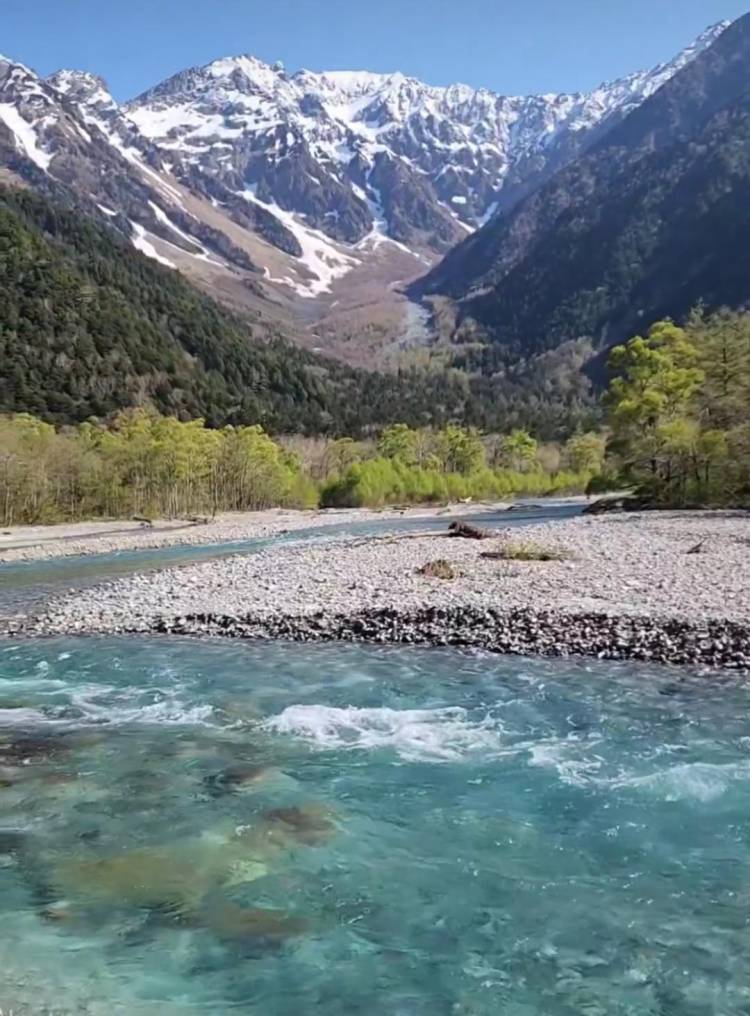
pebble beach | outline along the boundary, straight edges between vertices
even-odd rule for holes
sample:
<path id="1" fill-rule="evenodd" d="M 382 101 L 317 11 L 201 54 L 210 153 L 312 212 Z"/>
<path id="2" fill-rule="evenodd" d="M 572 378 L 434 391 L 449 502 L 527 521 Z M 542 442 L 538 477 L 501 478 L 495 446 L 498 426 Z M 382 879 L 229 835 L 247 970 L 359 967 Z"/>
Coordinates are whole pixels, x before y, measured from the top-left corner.
<path id="1" fill-rule="evenodd" d="M 689 512 L 586 516 L 514 529 L 496 529 L 483 541 L 417 533 L 363 538 L 337 536 L 312 543 L 289 543 L 247 556 L 242 555 L 127 577 L 54 599 L 41 614 L 14 622 L 13 633 L 38 635 L 152 633 L 302 640 L 340 640 L 469 646 L 504 652 L 577 655 L 750 669 L 750 514 L 738 512 Z M 547 549 L 555 560 L 507 560 L 497 557 L 509 543 Z M 422 575 L 425 566 L 436 561 L 448 562 L 451 578 Z"/>
<path id="2" fill-rule="evenodd" d="M 276 508 L 250 512 L 223 513 L 197 523 L 183 520 L 155 520 L 149 525 L 130 520 L 94 521 L 50 525 L 18 526 L 0 531 L 0 564 L 126 551 L 156 549 L 171 546 L 194 546 L 224 542 L 238 542 L 259 537 L 272 537 L 284 533 L 321 527 L 394 518 L 430 519 L 443 515 L 456 517 L 481 511 L 501 511 L 509 506 L 504 501 L 479 505 L 468 503 L 440 507 L 422 506 L 398 509 L 392 508 L 376 510 L 354 509 L 303 510 Z M 570 498 L 571 504 L 583 499 Z"/>

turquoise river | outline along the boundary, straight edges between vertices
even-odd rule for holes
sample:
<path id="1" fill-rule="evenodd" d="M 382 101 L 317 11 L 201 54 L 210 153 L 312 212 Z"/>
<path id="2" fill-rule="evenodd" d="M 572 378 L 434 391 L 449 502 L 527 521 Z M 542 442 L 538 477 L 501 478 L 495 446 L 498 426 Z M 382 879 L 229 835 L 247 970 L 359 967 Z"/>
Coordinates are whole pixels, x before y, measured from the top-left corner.
<path id="1" fill-rule="evenodd" d="M 324 1016 L 748 1016 L 750 1008 L 750 691 L 738 678 L 632 665 L 514 659 L 458 651 L 146 639 L 0 641 L 0 1013 L 33 1014 Z"/>

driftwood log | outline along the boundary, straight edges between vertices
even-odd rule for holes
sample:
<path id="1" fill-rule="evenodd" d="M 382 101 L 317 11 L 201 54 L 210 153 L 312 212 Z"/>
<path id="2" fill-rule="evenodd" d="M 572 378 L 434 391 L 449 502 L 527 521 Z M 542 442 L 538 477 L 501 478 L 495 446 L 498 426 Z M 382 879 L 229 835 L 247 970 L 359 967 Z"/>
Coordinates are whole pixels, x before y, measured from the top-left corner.
<path id="1" fill-rule="evenodd" d="M 449 535 L 453 537 L 480 540 L 490 538 L 492 534 L 486 531 L 467 523 L 455 521 L 449 525 Z"/>

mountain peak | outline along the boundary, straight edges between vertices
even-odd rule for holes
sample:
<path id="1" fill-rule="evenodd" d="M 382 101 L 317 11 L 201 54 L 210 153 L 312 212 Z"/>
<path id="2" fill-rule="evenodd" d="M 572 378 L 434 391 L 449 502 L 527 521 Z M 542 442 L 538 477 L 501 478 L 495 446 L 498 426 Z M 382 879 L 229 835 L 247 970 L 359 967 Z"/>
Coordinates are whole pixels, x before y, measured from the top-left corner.
<path id="1" fill-rule="evenodd" d="M 37 77 L 34 71 L 20 61 L 6 55 L 0 53 L 0 64 L 4 64 L 7 67 L 17 69 L 23 73 L 32 77 Z"/>
<path id="2" fill-rule="evenodd" d="M 686 47 L 672 60 L 661 65 L 661 67 L 679 69 L 715 43 L 718 38 L 734 23 L 729 20 L 723 20 L 707 27 L 704 31 L 699 34 L 693 42 Z"/>
<path id="3" fill-rule="evenodd" d="M 64 68 L 57 71 L 47 77 L 46 81 L 59 91 L 65 93 L 82 86 L 102 88 L 108 91 L 108 86 L 105 80 L 100 76 L 88 71 Z"/>
<path id="4" fill-rule="evenodd" d="M 278 62 L 272 66 L 251 54 L 242 54 L 217 59 L 204 66 L 203 70 L 213 77 L 217 78 L 228 77 L 239 71 L 249 78 L 261 80 L 266 83 L 270 83 L 276 80 L 283 72 L 283 67 L 279 68 Z"/>
<path id="5" fill-rule="evenodd" d="M 487 219 L 496 210 L 514 203 L 526 188 L 573 157 L 593 134 L 633 110 L 690 60 L 708 47 L 725 28 L 722 22 L 705 30 L 694 44 L 669 63 L 613 81 L 587 93 L 508 96 L 462 84 L 435 87 L 398 71 L 383 73 L 361 70 L 297 71 L 291 74 L 250 54 L 228 56 L 180 73 L 128 104 L 125 112 L 150 142 L 222 182 L 244 201 L 248 192 L 267 204 L 304 217 L 307 223 L 332 238 L 360 243 L 377 222 L 387 236 L 404 244 L 440 250 Z"/>
<path id="6" fill-rule="evenodd" d="M 74 101 L 87 106 L 105 106 L 113 108 L 117 105 L 110 93 L 107 83 L 104 78 L 90 72 L 68 69 L 61 69 L 45 78 L 47 84 L 61 94 Z"/>
<path id="7" fill-rule="evenodd" d="M 732 19 L 724 19 L 709 26 L 697 37 L 696 42 L 708 45 L 714 41 L 728 28 L 733 24 Z"/>
<path id="8" fill-rule="evenodd" d="M 239 228 L 254 231 L 294 258 L 307 250 L 312 272 L 325 277 L 331 264 L 358 263 L 380 248 L 384 261 L 397 249 L 400 257 L 423 263 L 441 253 L 496 215 L 505 213 L 562 167 L 575 159 L 724 33 L 726 22 L 708 27 L 693 44 L 668 63 L 609 83 L 587 93 L 508 96 L 463 84 L 432 86 L 400 71 L 335 70 L 287 72 L 281 62 L 269 63 L 249 53 L 226 56 L 177 73 L 122 107 L 111 97 L 104 79 L 87 71 L 63 69 L 43 80 L 17 63 L 0 60 L 0 107 L 11 107 L 0 130 L 0 143 L 16 160 L 21 150 L 40 166 L 70 172 L 71 165 L 82 166 L 81 185 L 88 195 L 95 189 L 108 216 L 121 211 L 131 220 L 137 206 L 140 228 L 179 236 L 131 194 L 158 184 L 160 197 L 182 209 L 169 214 L 179 230 L 190 230 L 189 212 L 170 183 L 154 177 L 156 170 L 170 173 L 179 184 L 227 212 Z M 121 168 L 92 188 L 105 149 L 102 141 L 117 153 L 113 166 L 129 163 L 135 174 L 127 205 L 118 197 L 115 179 Z"/>

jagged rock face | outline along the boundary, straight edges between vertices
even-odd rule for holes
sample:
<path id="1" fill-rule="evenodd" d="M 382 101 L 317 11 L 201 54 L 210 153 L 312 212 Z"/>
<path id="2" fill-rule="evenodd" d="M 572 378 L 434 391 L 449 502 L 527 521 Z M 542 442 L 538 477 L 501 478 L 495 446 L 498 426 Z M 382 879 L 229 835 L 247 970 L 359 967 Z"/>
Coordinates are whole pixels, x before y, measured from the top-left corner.
<path id="1" fill-rule="evenodd" d="M 391 236 L 407 245 L 414 240 L 415 235 L 420 235 L 424 246 L 439 250 L 452 244 L 460 233 L 457 229 L 455 220 L 446 212 L 435 198 L 435 191 L 429 181 L 410 171 L 406 164 L 383 153 L 376 153 L 368 178 L 370 187 L 376 190 L 380 197 L 380 207 Z"/>
<path id="2" fill-rule="evenodd" d="M 48 172 L 52 163 L 68 152 L 80 152 L 91 140 L 77 117 L 62 105 L 56 92 L 25 66 L 0 57 L 0 143 L 4 157 L 3 163 L 22 174 L 25 167 L 33 174 L 37 171 Z"/>
<path id="3" fill-rule="evenodd" d="M 165 173 L 166 166 L 158 150 L 121 111 L 102 79 L 84 72 L 61 71 L 44 81 L 27 68 L 4 58 L 0 60 L 0 162 L 45 193 L 58 197 L 66 187 L 87 213 L 105 217 L 111 226 L 130 238 L 146 253 L 154 252 L 151 243 L 143 238 L 147 232 L 190 256 L 207 257 L 206 247 L 244 270 L 259 272 L 247 253 L 235 247 L 224 234 L 189 215 L 172 197 Z M 285 229 L 279 224 L 279 244 L 284 242 Z M 288 237 L 288 246 L 294 246 L 293 237 Z"/>
<path id="4" fill-rule="evenodd" d="M 750 231 L 750 17 L 745 15 L 622 121 L 613 126 L 573 164 L 563 168 L 504 215 L 499 216 L 464 241 L 412 289 L 412 296 L 438 296 L 453 302 L 452 339 L 470 336 L 491 348 L 495 363 L 510 362 L 586 337 L 602 350 L 635 334 L 645 324 L 666 316 L 681 320 L 700 302 L 709 308 L 746 306 L 750 296 L 745 257 Z"/>
<path id="5" fill-rule="evenodd" d="M 450 249 L 499 212 L 505 212 L 596 141 L 717 38 L 723 26 L 715 26 L 669 64 L 604 85 L 588 94 L 509 97 L 461 85 L 438 89 L 401 74 L 287 72 L 248 56 L 232 57 L 181 72 L 123 107 L 114 101 L 101 77 L 65 69 L 44 80 L 22 65 L 0 57 L 0 165 L 52 196 L 63 191 L 129 238 L 142 252 L 199 277 L 217 273 L 252 287 L 262 272 L 275 296 L 313 298 L 332 292 L 335 280 L 375 259 L 411 258 L 406 275 Z"/>
<path id="6" fill-rule="evenodd" d="M 74 111 L 90 127 L 96 128 L 115 149 L 126 156 L 132 151 L 143 155 L 146 161 L 155 168 L 163 168 L 157 148 L 148 142 L 129 119 L 124 114 L 109 92 L 107 84 L 104 79 L 91 73 L 72 70 L 60 70 L 45 80 L 62 98 L 63 104 Z"/>
<path id="7" fill-rule="evenodd" d="M 255 193 L 263 202 L 305 216 L 307 222 L 334 239 L 355 244 L 377 225 L 405 245 L 425 242 L 437 252 L 451 246 L 501 208 L 507 208 L 527 191 L 526 180 L 537 184 L 571 158 L 606 125 L 621 119 L 716 38 L 723 26 L 715 26 L 669 64 L 607 84 L 587 94 L 508 97 L 459 85 L 439 89 L 400 74 L 381 75 L 364 72 L 288 73 L 279 65 L 270 66 L 250 56 L 223 59 L 176 75 L 130 103 L 125 110 L 143 134 L 165 151 L 214 175 L 234 191 Z"/>
<path id="8" fill-rule="evenodd" d="M 290 144 L 287 136 L 289 131 L 281 125 L 273 131 L 267 150 L 255 152 L 252 145 L 245 145 L 241 157 L 244 167 L 238 171 L 241 185 L 260 200 L 272 205 L 277 204 L 286 210 L 302 212 L 309 224 L 325 233 L 333 239 L 352 244 L 364 238 L 373 228 L 373 218 L 365 202 L 336 176 L 324 171 L 312 155 L 304 139 L 296 137 Z"/>

